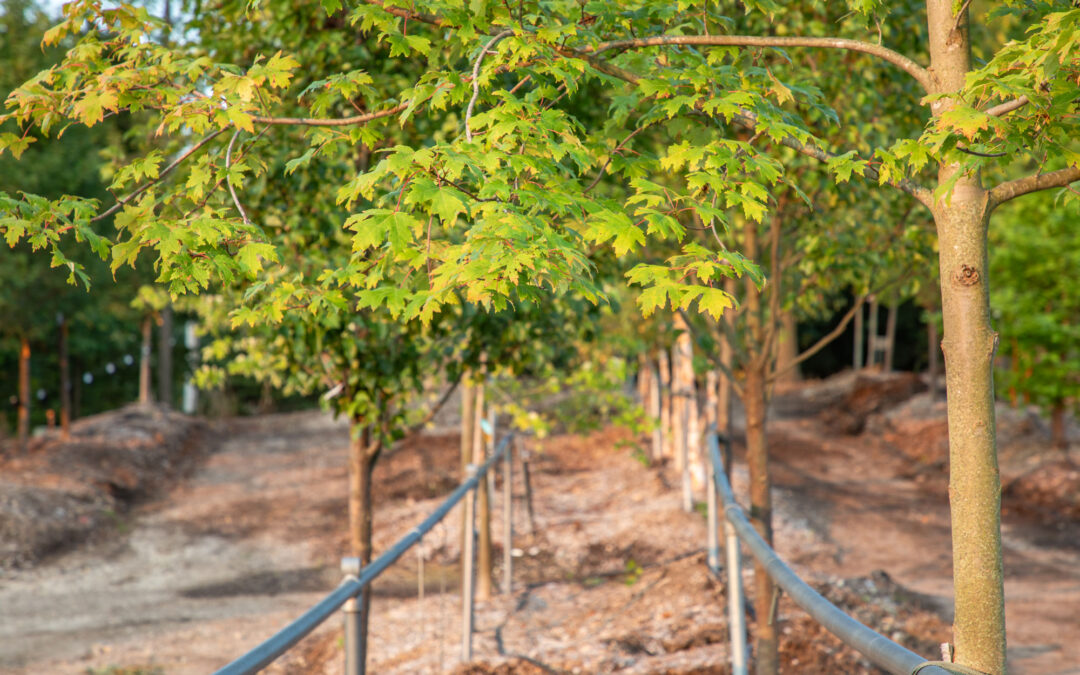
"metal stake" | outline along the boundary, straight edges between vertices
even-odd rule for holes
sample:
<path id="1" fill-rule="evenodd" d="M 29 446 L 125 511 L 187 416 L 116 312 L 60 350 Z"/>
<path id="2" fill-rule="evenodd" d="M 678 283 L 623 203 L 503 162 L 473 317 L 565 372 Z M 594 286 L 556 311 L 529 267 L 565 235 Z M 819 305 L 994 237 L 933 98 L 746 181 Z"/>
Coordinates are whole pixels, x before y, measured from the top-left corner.
<path id="1" fill-rule="evenodd" d="M 464 520 L 466 533 L 462 558 L 462 629 L 461 660 L 465 663 L 471 662 L 472 656 L 472 646 L 475 568 L 475 516 L 476 486 L 465 495 Z M 477 473 L 477 465 L 469 463 L 466 467 L 466 475 L 469 480 L 475 480 Z"/>
<path id="2" fill-rule="evenodd" d="M 365 590 L 358 595 L 346 601 L 342 607 L 344 616 L 345 660 L 345 675 L 364 675 L 366 670 L 366 655 L 363 648 L 364 644 L 361 633 L 364 595 Z M 346 578 L 359 578 L 361 567 L 360 559 L 355 557 L 346 557 L 341 560 L 341 569 Z"/>

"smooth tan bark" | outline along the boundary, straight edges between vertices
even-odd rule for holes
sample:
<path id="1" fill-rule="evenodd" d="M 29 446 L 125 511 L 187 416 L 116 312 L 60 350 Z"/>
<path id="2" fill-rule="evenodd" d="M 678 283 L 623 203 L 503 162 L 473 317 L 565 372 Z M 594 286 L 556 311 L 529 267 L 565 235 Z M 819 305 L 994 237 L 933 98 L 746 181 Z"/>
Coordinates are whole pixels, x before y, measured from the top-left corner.
<path id="1" fill-rule="evenodd" d="M 374 466 L 380 447 L 378 439 L 374 438 L 370 428 L 361 418 L 353 418 L 352 423 L 348 462 L 348 504 L 350 553 L 361 561 L 362 567 L 370 564 L 372 557 L 373 512 L 372 505 L 372 478 Z M 371 603 L 371 585 L 360 597 L 362 601 L 359 634 L 360 654 L 368 654 L 366 649 Z"/>
<path id="2" fill-rule="evenodd" d="M 672 420 L 672 384 L 670 358 L 666 349 L 661 348 L 658 352 L 658 358 L 661 399 L 661 410 L 660 414 L 662 445 L 662 458 L 671 459 L 674 451 Z"/>
<path id="3" fill-rule="evenodd" d="M 151 359 L 153 322 L 151 316 L 145 316 L 141 326 L 141 333 L 142 341 L 140 355 L 139 382 L 139 404 L 146 405 L 152 403 L 153 397 L 151 387 Z"/>
<path id="4" fill-rule="evenodd" d="M 682 377 L 683 372 L 682 357 L 677 343 L 671 347 L 670 365 L 671 373 L 670 389 L 671 411 L 671 420 L 672 452 L 674 459 L 674 466 L 676 473 L 681 474 L 685 465 L 686 449 L 685 439 L 687 418 Z"/>
<path id="5" fill-rule="evenodd" d="M 486 601 L 491 599 L 494 586 L 493 582 L 490 498 L 488 488 L 489 482 L 485 479 L 478 482 L 477 515 L 476 599 Z M 479 467 L 486 459 L 484 434 L 482 432 L 481 422 L 484 418 L 485 404 L 485 384 L 481 382 L 475 388 L 473 447 L 472 462 Z"/>
<path id="6" fill-rule="evenodd" d="M 167 305 L 161 310 L 160 317 L 158 347 L 158 401 L 162 405 L 169 408 L 173 407 L 173 372 L 172 357 L 173 311 L 171 305 Z"/>
<path id="7" fill-rule="evenodd" d="M 1000 525 L 1000 479 L 997 459 L 993 380 L 993 362 L 998 340 L 990 322 L 987 235 L 990 199 L 977 174 L 957 177 L 958 165 L 944 163 L 938 168 L 939 185 L 957 179 L 950 199 L 936 202 L 933 209 L 938 235 L 944 333 L 942 346 L 945 359 L 950 453 L 950 497 L 953 551 L 955 616 L 954 621 L 955 661 L 990 675 L 1004 675 L 1006 643 Z M 967 19 L 956 22 L 952 0 L 927 0 L 930 54 L 934 93 L 947 94 L 960 90 L 971 65 Z M 957 102 L 946 96 L 931 103 L 932 114 L 939 115 L 951 109 Z"/>
<path id="8" fill-rule="evenodd" d="M 70 440 L 70 428 L 72 416 L 71 412 L 72 404 L 71 398 L 72 390 L 70 371 L 69 344 L 69 326 L 65 316 L 61 313 L 58 318 L 59 323 L 60 409 L 60 417 L 61 439 Z"/>
<path id="9" fill-rule="evenodd" d="M 893 369 L 896 341 L 896 332 L 898 313 L 898 305 L 895 303 L 891 303 L 888 308 L 886 326 L 885 345 L 883 361 L 883 372 L 891 372 Z"/>
<path id="10" fill-rule="evenodd" d="M 777 344 L 777 361 L 776 372 L 780 374 L 775 381 L 779 384 L 792 384 L 801 380 L 798 366 L 790 366 L 797 358 L 799 354 L 797 324 L 793 312 L 787 311 L 782 314 L 781 323 L 780 338 Z"/>
<path id="11" fill-rule="evenodd" d="M 698 403 L 696 379 L 693 366 L 693 339 L 684 316 L 678 311 L 675 315 L 675 329 L 682 331 L 676 342 L 676 350 L 679 356 L 677 389 L 683 402 L 683 442 L 685 446 L 685 453 L 690 482 L 692 503 L 694 495 L 701 495 L 705 485 L 704 467 L 701 446 L 701 418 Z"/>
<path id="12" fill-rule="evenodd" d="M 1065 423 L 1065 416 L 1066 410 L 1064 402 L 1057 402 L 1053 407 L 1051 413 L 1051 436 L 1053 448 L 1059 450 L 1067 450 L 1068 446 Z"/>
<path id="13" fill-rule="evenodd" d="M 767 543 L 772 544 L 771 478 L 765 432 L 766 404 L 766 379 L 770 358 L 759 349 L 745 366 L 743 401 L 746 417 L 746 438 L 747 460 L 750 484 L 750 521 Z M 754 604 L 757 617 L 755 625 L 755 675 L 779 675 L 778 638 L 772 610 L 774 585 L 761 563 L 754 561 Z M 760 291 L 753 281 L 747 278 L 745 285 L 745 299 L 747 315 L 747 326 L 750 344 L 757 346 L 764 344 L 763 312 Z M 748 220 L 744 224 L 744 241 L 745 255 L 752 260 L 758 260 L 759 250 L 757 224 Z"/>
<path id="14" fill-rule="evenodd" d="M 748 372 L 744 386 L 744 403 L 747 420 L 746 436 L 747 460 L 750 478 L 750 521 L 761 536 L 771 545 L 772 533 L 771 475 L 765 433 L 766 404 L 764 380 L 758 372 Z M 754 574 L 754 605 L 756 613 L 755 650 L 755 672 L 759 675 L 776 675 L 778 671 L 778 640 L 775 622 L 771 623 L 774 585 L 763 566 L 755 561 Z"/>
<path id="15" fill-rule="evenodd" d="M 651 461 L 656 462 L 661 461 L 663 448 L 663 431 L 660 420 L 662 404 L 659 369 L 655 363 L 650 358 L 649 365 L 651 375 L 649 379 L 649 406 L 648 413 L 655 425 L 651 437 Z"/>
<path id="16" fill-rule="evenodd" d="M 868 355 L 866 365 L 871 368 L 875 367 L 879 362 L 879 327 L 878 323 L 879 311 L 879 303 L 876 297 L 871 296 L 867 326 L 868 335 L 867 337 Z"/>
<path id="17" fill-rule="evenodd" d="M 853 368 L 856 372 L 861 370 L 864 365 L 864 318 L 863 320 L 864 308 L 859 308 L 854 316 L 854 321 Z"/>
<path id="18" fill-rule="evenodd" d="M 30 383 L 31 351 L 29 339 L 23 335 L 20 340 L 18 386 L 19 392 L 17 418 L 17 438 L 21 448 L 25 450 L 30 438 L 30 408 L 31 404 Z"/>

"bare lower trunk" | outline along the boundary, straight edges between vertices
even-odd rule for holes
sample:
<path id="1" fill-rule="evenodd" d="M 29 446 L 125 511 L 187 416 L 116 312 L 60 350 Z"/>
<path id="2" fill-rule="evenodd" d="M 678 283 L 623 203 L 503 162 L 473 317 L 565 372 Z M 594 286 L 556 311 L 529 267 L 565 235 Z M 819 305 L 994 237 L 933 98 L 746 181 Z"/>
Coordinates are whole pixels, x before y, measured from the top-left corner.
<path id="1" fill-rule="evenodd" d="M 765 431 L 766 407 L 764 377 L 760 372 L 748 371 L 745 383 L 746 436 L 747 460 L 750 478 L 750 519 L 755 528 L 768 543 L 772 544 L 771 479 Z M 774 585 L 761 563 L 755 563 L 755 580 L 754 605 L 756 613 L 755 651 L 757 675 L 775 675 L 778 671 L 778 642 L 774 616 L 772 612 Z"/>
<path id="2" fill-rule="evenodd" d="M 661 413 L 662 403 L 659 370 L 654 362 L 650 359 L 650 369 L 651 369 L 648 413 L 654 426 L 651 436 L 651 458 L 652 462 L 658 462 L 662 459 L 663 443 L 663 430 L 661 424 Z"/>
<path id="3" fill-rule="evenodd" d="M 686 403 L 685 393 L 683 389 L 682 375 L 683 371 L 682 358 L 677 342 L 671 349 L 670 363 L 671 375 L 670 385 L 671 415 L 670 419 L 672 442 L 672 450 L 675 472 L 681 476 L 685 465 L 686 445 L 686 427 L 687 419 L 685 411 Z"/>
<path id="4" fill-rule="evenodd" d="M 353 418 L 352 423 L 348 465 L 349 497 L 348 505 L 349 519 L 349 538 L 351 555 L 359 559 L 363 567 L 371 563 L 372 557 L 373 510 L 372 505 L 372 478 L 375 461 L 379 453 L 379 440 L 362 418 Z M 366 656 L 366 649 L 371 602 L 371 586 L 358 598 L 361 599 L 358 653 Z"/>
<path id="5" fill-rule="evenodd" d="M 20 339 L 18 392 L 17 437 L 21 448 L 25 450 L 30 436 L 30 417 L 31 395 L 30 390 L 31 384 L 30 380 L 31 352 L 29 339 L 24 336 Z"/>
<path id="6" fill-rule="evenodd" d="M 153 323 L 150 315 L 143 318 L 141 329 L 142 341 L 140 355 L 139 386 L 139 403 L 146 406 L 152 402 L 151 379 L 151 365 L 152 331 Z"/>
<path id="7" fill-rule="evenodd" d="M 70 372 L 69 343 L 69 327 L 65 315 L 59 314 L 59 356 L 60 416 L 61 439 L 70 440 L 70 428 L 72 416 L 71 412 L 72 404 L 72 386 Z"/>
<path id="8" fill-rule="evenodd" d="M 701 494 L 705 484 L 701 447 L 701 422 L 697 396 L 696 379 L 693 366 L 693 343 L 688 324 L 681 313 L 675 315 L 675 328 L 682 331 L 676 342 L 676 349 L 679 355 L 678 376 L 679 382 L 677 386 L 684 407 L 682 413 L 683 441 L 685 452 L 686 473 L 689 480 L 689 492 L 684 497 L 684 507 L 692 509 L 695 494 Z"/>
<path id="9" fill-rule="evenodd" d="M 859 307 L 854 316 L 853 369 L 857 372 L 863 368 L 864 364 L 863 356 L 864 352 L 864 323 L 863 316 L 865 309 Z"/>
<path id="10" fill-rule="evenodd" d="M 797 365 L 792 367 L 791 365 L 797 358 L 799 353 L 797 323 L 793 312 L 789 310 L 782 315 L 780 339 L 777 344 L 777 361 L 776 372 L 780 374 L 775 381 L 779 384 L 791 384 L 800 381 L 800 373 Z"/>
<path id="11" fill-rule="evenodd" d="M 883 372 L 891 372 L 893 368 L 895 349 L 895 342 L 898 307 L 897 303 L 891 303 L 888 308 L 883 363 Z"/>
<path id="12" fill-rule="evenodd" d="M 671 459 L 674 450 L 672 422 L 672 384 L 670 360 L 667 350 L 662 348 L 658 352 L 659 373 L 661 394 L 661 406 L 660 421 L 662 434 L 662 456 L 666 459 Z"/>
<path id="13" fill-rule="evenodd" d="M 172 386 L 172 349 L 173 313 L 171 305 L 166 305 L 161 312 L 161 322 L 159 328 L 158 357 L 158 401 L 166 407 L 171 408 L 173 403 Z"/>
<path id="14" fill-rule="evenodd" d="M 1065 424 L 1065 417 L 1066 409 L 1063 401 L 1057 401 L 1052 409 L 1051 416 L 1051 435 L 1053 448 L 1062 451 L 1067 450 L 1068 446 Z"/>
<path id="15" fill-rule="evenodd" d="M 939 262 L 944 322 L 943 352 L 945 357 L 950 455 L 950 497 L 955 598 L 954 638 L 956 662 L 991 675 L 1005 675 L 1006 642 L 1000 524 L 1000 479 L 997 459 L 993 380 L 993 362 L 998 339 L 990 324 L 987 236 L 989 198 L 977 175 L 958 175 L 962 169 L 956 164 L 942 164 L 937 175 L 940 186 L 956 180 L 950 198 L 936 203 L 933 208 L 939 243 Z M 957 22 L 953 0 L 927 0 L 931 68 L 936 91 L 931 94 L 949 94 L 961 89 L 971 68 L 967 13 Z M 940 115 L 958 104 L 946 96 L 931 103 L 933 115 Z"/>
<path id="16" fill-rule="evenodd" d="M 491 531 L 490 497 L 488 489 L 489 483 L 486 479 L 478 482 L 477 518 L 476 598 L 481 601 L 489 601 L 493 593 L 493 561 Z M 485 443 L 481 422 L 484 418 L 485 386 L 482 382 L 476 386 L 476 397 L 474 411 L 473 452 L 472 461 L 478 467 L 486 460 Z"/>
<path id="17" fill-rule="evenodd" d="M 867 366 L 872 368 L 879 363 L 879 344 L 878 327 L 879 304 L 878 300 L 875 296 L 871 296 L 868 320 L 867 325 L 867 345 L 868 349 Z"/>

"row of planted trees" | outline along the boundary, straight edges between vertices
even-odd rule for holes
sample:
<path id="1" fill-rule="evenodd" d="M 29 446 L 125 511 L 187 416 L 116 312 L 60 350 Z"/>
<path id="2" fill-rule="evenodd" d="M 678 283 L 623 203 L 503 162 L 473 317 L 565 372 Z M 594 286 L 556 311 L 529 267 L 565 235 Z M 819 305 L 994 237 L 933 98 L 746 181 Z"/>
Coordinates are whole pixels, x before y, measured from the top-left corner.
<path id="1" fill-rule="evenodd" d="M 1066 186 L 1080 177 L 1075 144 L 1080 12 L 1067 3 L 1011 4 L 991 15 L 972 2 L 741 3 L 738 11 L 708 3 L 470 2 L 262 2 L 189 3 L 180 30 L 138 6 L 75 0 L 45 42 L 68 48 L 61 62 L 13 91 L 0 147 L 16 157 L 69 124 L 98 127 L 107 120 L 124 119 L 130 144 L 110 142 L 109 199 L 0 194 L 0 226 L 8 242 L 50 251 L 53 265 L 84 269 L 72 250 L 93 246 L 116 270 L 147 256 L 161 284 L 175 294 L 201 294 L 206 325 L 217 333 L 206 354 L 286 388 L 323 392 L 329 404 L 353 421 L 352 492 L 358 505 L 370 494 L 370 467 L 407 425 L 410 397 L 436 369 L 452 383 L 482 355 L 501 364 L 489 340 L 461 340 L 481 318 L 537 313 L 541 343 L 556 349 L 580 317 L 550 309 L 555 298 L 638 305 L 646 315 L 668 306 L 745 404 L 753 521 L 770 539 L 771 511 L 764 423 L 771 386 L 827 340 L 777 361 L 786 312 L 825 316 L 851 288 L 858 299 L 834 331 L 857 315 L 865 297 L 932 279 L 936 251 L 948 387 L 957 662 L 996 675 L 1005 671 L 1005 629 L 992 370 L 998 340 L 990 325 L 988 230 L 991 212 L 1021 195 Z M 757 671 L 777 672 L 776 638 L 758 630 Z M 370 538 L 362 507 L 354 519 L 355 546 Z M 759 571 L 756 597 L 771 598 L 770 584 Z"/>

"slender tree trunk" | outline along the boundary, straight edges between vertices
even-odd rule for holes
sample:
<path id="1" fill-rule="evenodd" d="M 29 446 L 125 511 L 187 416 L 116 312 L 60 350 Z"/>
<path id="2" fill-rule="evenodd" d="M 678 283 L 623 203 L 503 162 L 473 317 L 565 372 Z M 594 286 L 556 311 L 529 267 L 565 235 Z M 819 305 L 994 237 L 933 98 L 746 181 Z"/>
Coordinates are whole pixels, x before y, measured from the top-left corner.
<path id="1" fill-rule="evenodd" d="M 372 497 L 372 477 L 375 462 L 379 453 L 381 440 L 375 437 L 370 426 L 361 418 L 355 416 L 352 420 L 348 478 L 349 482 L 349 537 L 351 554 L 359 559 L 363 567 L 371 563 L 372 557 L 373 508 Z M 371 586 L 360 596 L 361 604 L 359 635 L 359 653 L 366 658 L 366 650 L 371 603 Z"/>
<path id="2" fill-rule="evenodd" d="M 30 373 L 31 363 L 31 350 L 28 337 L 22 336 L 20 340 L 19 365 L 19 378 L 18 382 L 19 396 L 17 419 L 17 438 L 21 449 L 25 450 L 28 444 L 30 435 L 31 389 Z"/>
<path id="3" fill-rule="evenodd" d="M 663 431 L 661 423 L 661 417 L 662 401 L 659 370 L 655 362 L 650 358 L 649 363 L 650 370 L 649 413 L 654 426 L 651 436 L 651 458 L 653 462 L 659 462 L 663 455 Z"/>
<path id="4" fill-rule="evenodd" d="M 760 292 L 755 283 L 748 278 L 745 283 L 748 341 L 755 347 L 745 368 L 743 399 L 746 416 L 746 437 L 747 459 L 750 483 L 750 521 L 767 543 L 772 544 L 771 478 L 765 432 L 766 404 L 766 378 L 771 354 L 763 353 L 761 347 L 764 343 L 763 311 Z M 763 566 L 755 560 L 755 608 L 757 616 L 755 626 L 755 675 L 779 675 L 778 640 L 775 619 L 772 612 L 774 585 Z M 759 260 L 757 224 L 748 220 L 744 226 L 744 244 L 746 257 L 751 260 Z"/>
<path id="5" fill-rule="evenodd" d="M 716 419 L 717 429 L 722 432 L 730 439 L 733 429 L 731 417 L 733 388 L 730 376 L 721 371 L 717 394 L 717 412 Z M 719 361 L 727 373 L 734 373 L 734 349 L 727 336 L 721 335 L 719 342 Z M 732 297 L 736 297 L 737 289 L 737 281 L 732 278 L 726 278 L 724 284 L 724 290 Z M 724 460 L 730 462 L 730 457 Z"/>
<path id="6" fill-rule="evenodd" d="M 750 477 L 750 521 L 761 535 L 771 546 L 772 534 L 771 476 L 765 431 L 766 411 L 766 401 L 764 377 L 758 369 L 748 369 L 744 385 L 746 418 L 747 461 Z M 755 582 L 754 605 L 757 617 L 755 647 L 757 675 L 776 675 L 778 671 L 778 641 L 775 619 L 772 612 L 774 585 L 763 566 L 755 561 Z"/>
<path id="7" fill-rule="evenodd" d="M 883 371 L 887 373 L 892 372 L 894 359 L 895 347 L 896 328 L 898 311 L 898 305 L 894 302 L 889 305 L 887 314 L 884 357 L 883 364 Z"/>
<path id="8" fill-rule="evenodd" d="M 1051 429 L 1052 447 L 1057 450 L 1067 451 L 1068 447 L 1068 441 L 1066 433 L 1065 420 L 1065 416 L 1066 410 L 1064 401 L 1057 401 L 1054 405 L 1051 412 Z"/>
<path id="9" fill-rule="evenodd" d="M 471 380 L 471 372 L 466 372 L 462 377 L 461 389 L 460 461 L 461 475 L 463 481 L 465 476 L 465 467 L 472 461 L 473 445 L 473 430 L 475 423 L 475 390 Z"/>
<path id="10" fill-rule="evenodd" d="M 684 499 L 684 507 L 688 505 L 692 510 L 695 491 L 698 495 L 705 487 L 701 448 L 701 425 L 696 386 L 696 379 L 693 366 L 693 342 L 688 325 L 682 313 L 676 312 L 675 317 L 675 329 L 682 331 L 676 342 L 676 349 L 679 354 L 679 394 L 684 406 L 683 411 L 683 440 L 685 451 L 685 459 L 689 482 L 689 493 Z"/>
<path id="11" fill-rule="evenodd" d="M 151 375 L 151 359 L 153 318 L 148 315 L 143 320 L 141 328 L 142 340 L 140 355 L 139 386 L 139 404 L 144 405 L 152 404 Z"/>
<path id="12" fill-rule="evenodd" d="M 171 305 L 167 304 L 161 311 L 160 319 L 158 349 L 158 399 L 160 403 L 171 409 L 173 404 L 172 349 L 173 325 L 173 311 Z"/>
<path id="13" fill-rule="evenodd" d="M 943 163 L 938 172 L 939 186 L 957 179 L 950 198 L 936 202 L 933 209 L 938 235 L 944 330 L 943 351 L 945 356 L 950 454 L 950 493 L 955 599 L 955 662 L 992 675 L 1005 675 L 1006 642 L 1000 524 L 1000 479 L 997 458 L 993 379 L 993 362 L 998 338 L 990 323 L 987 241 L 989 199 L 978 175 L 960 175 L 960 165 Z M 967 14 L 958 22 L 954 16 L 954 0 L 927 0 L 931 69 L 937 94 L 948 94 L 960 90 L 971 67 Z M 939 115 L 956 106 L 956 100 L 945 97 L 931 103 L 932 114 Z"/>
<path id="14" fill-rule="evenodd" d="M 795 361 L 799 353 L 797 324 L 793 311 L 789 310 L 783 313 L 781 319 L 781 329 L 780 338 L 777 343 L 777 363 L 776 372 L 781 373 L 776 382 L 780 384 L 791 384 L 800 381 L 800 375 L 798 366 L 788 368 L 789 364 Z"/>
<path id="15" fill-rule="evenodd" d="M 58 315 L 59 330 L 60 408 L 60 417 L 61 437 L 64 441 L 70 439 L 71 414 L 72 402 L 72 385 L 70 373 L 69 342 L 69 326 L 66 318 L 62 313 Z"/>
<path id="16" fill-rule="evenodd" d="M 485 479 L 478 482 L 477 521 L 476 598 L 481 601 L 491 600 L 493 592 L 493 562 L 491 532 L 490 496 L 488 490 L 489 482 Z M 476 385 L 476 396 L 474 412 L 473 451 L 472 462 L 479 467 L 486 459 L 484 435 L 482 431 L 481 422 L 484 418 L 485 389 L 486 384 L 482 382 Z"/>
<path id="17" fill-rule="evenodd" d="M 863 355 L 864 353 L 864 316 L 865 308 L 859 308 L 855 314 L 854 321 L 853 369 L 857 372 L 863 369 L 864 363 Z"/>
<path id="18" fill-rule="evenodd" d="M 878 334 L 879 302 L 876 296 L 871 296 L 868 321 L 867 353 L 867 366 L 871 368 L 878 364 Z"/>
<path id="19" fill-rule="evenodd" d="M 639 355 L 639 362 L 637 382 L 637 389 L 638 399 L 644 411 L 648 409 L 652 371 L 647 353 L 643 353 Z"/>
<path id="20" fill-rule="evenodd" d="M 475 388 L 471 381 L 472 377 L 471 372 L 467 371 L 462 375 L 461 392 L 460 454 L 460 478 L 463 482 L 466 477 L 466 466 L 472 462 L 474 427 L 476 423 L 475 416 Z M 462 548 L 464 550 L 467 526 L 463 519 L 461 525 L 460 539 Z"/>
<path id="21" fill-rule="evenodd" d="M 670 356 L 671 379 L 670 383 L 671 393 L 671 420 L 672 450 L 675 462 L 674 467 L 677 474 L 681 475 L 685 466 L 686 446 L 685 442 L 687 417 L 685 413 L 686 399 L 682 379 L 683 371 L 681 354 L 677 342 L 671 347 Z"/>
<path id="22" fill-rule="evenodd" d="M 662 434 L 662 456 L 666 459 L 671 458 L 674 450 L 672 422 L 672 379 L 669 354 L 666 349 L 662 348 L 658 350 L 659 373 L 661 394 L 661 405 L 660 422 Z"/>

